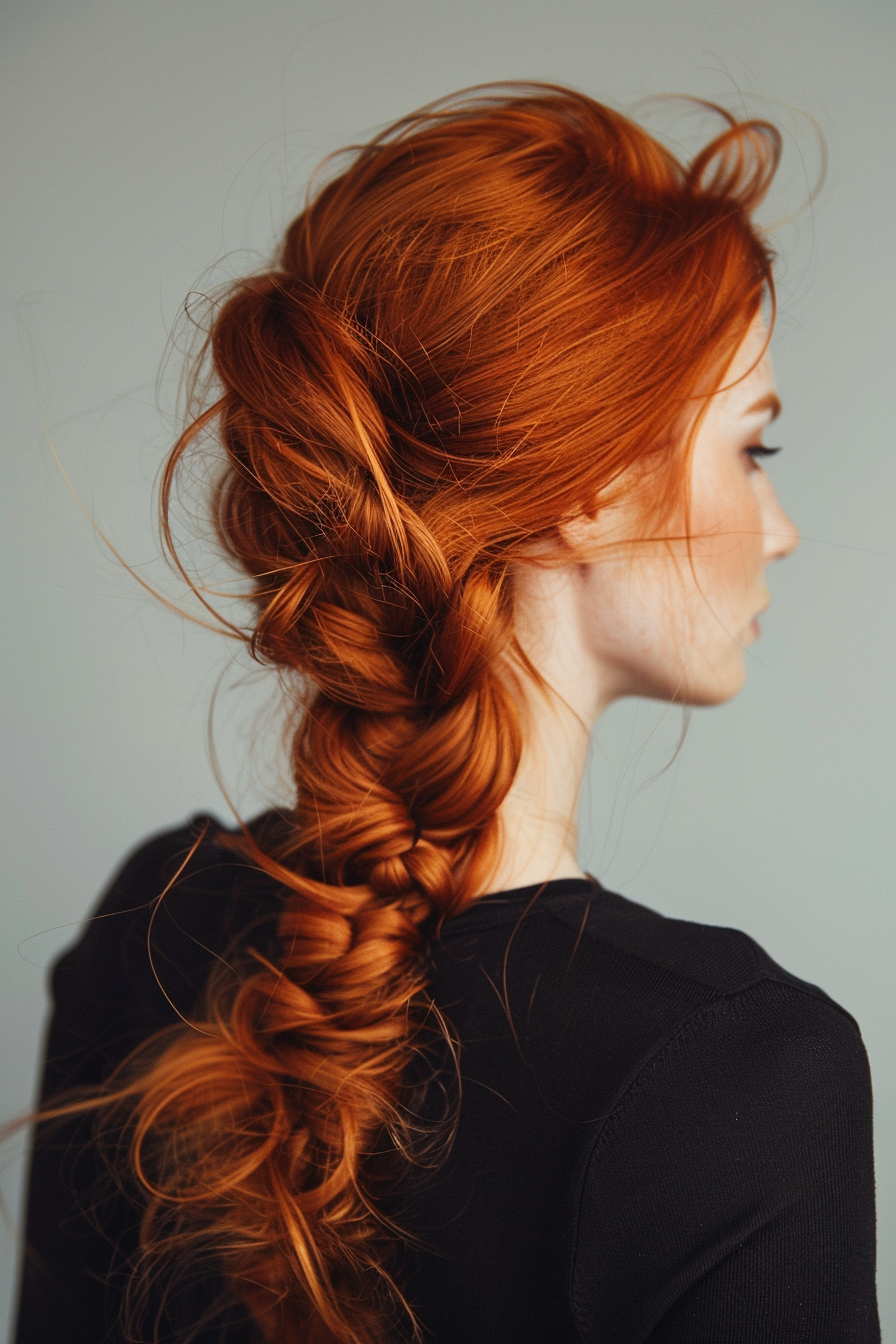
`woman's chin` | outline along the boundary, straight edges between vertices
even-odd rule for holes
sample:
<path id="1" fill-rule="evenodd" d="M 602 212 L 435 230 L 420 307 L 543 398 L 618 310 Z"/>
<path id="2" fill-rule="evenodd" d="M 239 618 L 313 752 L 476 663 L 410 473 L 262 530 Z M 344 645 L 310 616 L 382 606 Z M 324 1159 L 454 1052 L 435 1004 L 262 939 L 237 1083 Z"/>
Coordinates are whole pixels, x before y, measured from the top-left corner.
<path id="1" fill-rule="evenodd" d="M 677 698 L 683 703 L 695 707 L 710 707 L 726 703 L 736 697 L 746 682 L 746 669 L 742 653 L 739 648 L 734 657 L 724 665 L 700 676 L 691 678 L 683 685 Z"/>

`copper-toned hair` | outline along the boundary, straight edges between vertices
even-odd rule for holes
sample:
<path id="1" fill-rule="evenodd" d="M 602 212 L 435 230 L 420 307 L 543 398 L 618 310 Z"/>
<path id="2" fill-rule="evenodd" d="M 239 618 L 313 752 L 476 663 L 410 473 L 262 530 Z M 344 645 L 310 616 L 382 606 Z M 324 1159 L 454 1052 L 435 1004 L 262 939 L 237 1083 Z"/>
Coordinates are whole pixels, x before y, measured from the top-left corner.
<path id="1" fill-rule="evenodd" d="M 373 1153 L 388 1147 L 399 1162 L 412 1160 L 415 1116 L 407 1080 L 423 1032 L 439 1020 L 427 995 L 424 921 L 453 916 L 483 894 L 498 841 L 497 813 L 519 763 L 522 735 L 504 666 L 514 650 L 512 565 L 557 536 L 558 525 L 643 482 L 645 530 L 682 498 L 688 453 L 675 428 L 699 391 L 716 383 L 771 285 L 769 251 L 750 219 L 778 161 L 778 134 L 766 122 L 725 120 L 722 133 L 687 167 L 630 119 L 564 87 L 515 85 L 469 92 L 422 109 L 353 152 L 289 227 L 276 265 L 232 285 L 214 315 L 207 350 L 217 391 L 177 443 L 164 475 L 163 508 L 185 452 L 213 429 L 225 454 L 212 505 L 224 550 L 250 579 L 256 620 L 246 638 L 255 657 L 280 669 L 296 703 L 291 751 L 296 793 L 288 840 L 275 852 L 248 833 L 238 844 L 285 889 L 276 959 L 252 958 L 240 980 L 215 978 L 198 1025 L 169 1034 L 116 1094 L 131 1116 L 131 1162 L 146 1190 L 145 1250 L 209 1250 L 272 1342 L 383 1344 L 402 1300 L 390 1274 L 390 1248 L 398 1234 L 382 1216 Z"/>

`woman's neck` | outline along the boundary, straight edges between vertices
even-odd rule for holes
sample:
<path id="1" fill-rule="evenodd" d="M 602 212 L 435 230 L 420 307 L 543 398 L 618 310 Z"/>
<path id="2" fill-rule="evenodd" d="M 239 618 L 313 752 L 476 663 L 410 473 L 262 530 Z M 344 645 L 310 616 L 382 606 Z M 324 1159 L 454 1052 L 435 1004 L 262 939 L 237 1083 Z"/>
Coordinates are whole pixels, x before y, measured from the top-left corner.
<path id="1" fill-rule="evenodd" d="M 488 883 L 488 891 L 508 890 L 557 878 L 584 877 L 578 858 L 578 802 L 592 727 L 611 697 L 602 694 L 600 670 L 592 666 L 579 639 L 575 567 L 546 569 L 526 567 L 517 575 L 516 594 L 518 642 L 542 679 L 541 688 L 520 673 L 508 675 L 519 706 L 524 747 L 516 777 L 499 810 L 501 841 L 499 856 Z"/>
<path id="2" fill-rule="evenodd" d="M 524 715 L 528 722 L 523 755 L 514 782 L 499 811 L 501 838 L 499 857 L 488 886 L 491 891 L 508 890 L 557 878 L 585 876 L 578 862 L 577 809 L 588 744 L 588 731 L 578 719 L 558 706 L 545 707 L 545 712 Z"/>

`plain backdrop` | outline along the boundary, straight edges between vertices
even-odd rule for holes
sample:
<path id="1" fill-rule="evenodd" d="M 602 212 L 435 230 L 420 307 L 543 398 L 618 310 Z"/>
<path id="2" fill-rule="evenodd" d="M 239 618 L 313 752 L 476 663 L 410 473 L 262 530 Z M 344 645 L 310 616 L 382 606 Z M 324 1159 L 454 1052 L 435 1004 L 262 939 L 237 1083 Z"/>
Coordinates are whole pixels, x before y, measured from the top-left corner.
<path id="1" fill-rule="evenodd" d="M 111 557 L 68 486 L 48 440 L 89 513 L 138 574 L 179 601 L 183 592 L 157 559 L 152 484 L 173 434 L 177 352 L 156 376 L 185 295 L 260 262 L 297 206 L 307 174 L 324 153 L 439 95 L 484 79 L 533 78 L 567 82 L 626 110 L 647 95 L 673 91 L 707 97 L 778 120 L 787 138 L 781 182 L 764 218 L 779 216 L 781 311 L 774 348 L 785 414 L 770 440 L 787 446 L 770 467 L 782 501 L 804 530 L 802 549 L 770 577 L 774 600 L 749 659 L 749 685 L 732 705 L 694 714 L 683 749 L 671 765 L 682 718 L 664 707 L 630 702 L 614 707 L 598 731 L 583 800 L 583 861 L 607 884 L 666 913 L 745 929 L 792 972 L 822 986 L 858 1018 L 871 1056 L 877 1117 L 881 1306 L 885 1340 L 896 1341 L 896 1075 L 894 1003 L 894 535 L 894 92 L 896 10 L 888 0 L 293 0 L 6 0 L 0 20 L 2 480 L 5 876 L 0 917 L 3 1115 L 30 1104 L 45 1008 L 46 968 L 76 928 L 122 855 L 145 835 L 204 809 L 228 815 L 206 745 L 208 704 L 221 677 L 214 733 L 223 781 L 244 813 L 281 794 L 268 683 L 250 676 L 224 643 L 159 606 Z M 2 1236 L 2 1305 L 11 1299 L 21 1166 L 15 1143 L 6 1150 L 3 1179 L 10 1225 Z M 702 131 L 679 111 L 645 108 L 650 126 L 691 146 Z M 813 207 L 792 219 L 819 170 L 818 124 L 829 150 L 829 176 Z"/>

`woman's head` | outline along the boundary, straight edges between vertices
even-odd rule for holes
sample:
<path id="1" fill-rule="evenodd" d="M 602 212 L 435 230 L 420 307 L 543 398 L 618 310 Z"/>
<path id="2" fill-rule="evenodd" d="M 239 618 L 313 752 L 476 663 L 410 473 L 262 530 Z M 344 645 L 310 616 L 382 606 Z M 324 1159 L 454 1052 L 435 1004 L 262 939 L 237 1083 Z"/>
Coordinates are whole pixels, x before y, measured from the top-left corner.
<path id="1" fill-rule="evenodd" d="M 422 884 L 444 910 L 473 896 L 493 834 L 496 802 L 510 784 L 520 752 L 515 715 L 496 670 L 514 639 L 513 563 L 550 548 L 581 515 L 610 519 L 621 506 L 635 538 L 684 527 L 695 410 L 720 381 L 771 286 L 769 252 L 749 219 L 777 163 L 778 136 L 766 123 L 726 123 L 723 132 L 687 169 L 635 123 L 568 89 L 523 86 L 457 97 L 407 118 L 355 153 L 289 227 L 277 268 L 235 284 L 213 322 L 210 352 L 223 395 L 213 409 L 228 458 L 218 497 L 219 532 L 232 557 L 253 577 L 258 622 L 250 638 L 258 655 L 302 676 L 318 694 L 315 716 L 300 727 L 299 788 L 314 804 L 319 875 L 391 888 L 396 896 Z M 343 827 L 346 781 L 324 789 L 316 760 L 326 741 L 343 740 L 349 721 L 353 747 L 374 762 L 412 762 L 388 796 L 414 797 L 413 816 L 401 801 L 391 811 L 397 834 L 385 852 Z M 426 761 L 433 733 L 448 744 L 449 775 L 434 780 Z M 349 777 L 367 778 L 352 756 Z"/>
<path id="2" fill-rule="evenodd" d="M 293 664 L 302 632 L 291 617 L 307 607 L 310 560 L 315 582 L 374 592 L 384 583 L 403 593 L 432 633 L 434 598 L 447 615 L 487 573 L 492 586 L 504 563 L 555 537 L 562 521 L 636 493 L 645 525 L 665 521 L 683 496 L 687 448 L 680 430 L 698 392 L 715 386 L 757 312 L 770 283 L 769 252 L 748 221 L 776 162 L 777 140 L 763 122 L 732 126 L 686 171 L 652 137 L 628 120 L 567 89 L 524 88 L 448 101 L 401 122 L 362 150 L 309 204 L 288 231 L 279 268 L 237 285 L 214 324 L 212 355 L 224 388 L 220 421 L 234 471 L 225 484 L 224 540 L 242 566 L 261 573 L 259 648 Z M 415 694 L 454 694 L 455 682 L 427 664 L 428 641 L 414 641 Z M 312 678 L 329 675 L 310 646 L 305 666 Z M 277 641 L 281 612 L 289 615 L 288 649 Z M 269 564 L 272 544 L 283 564 L 274 575 Z"/>
<path id="3" fill-rule="evenodd" d="M 353 154 L 289 227 L 277 265 L 232 286 L 214 316 L 208 347 L 219 396 L 184 433 L 165 472 L 164 501 L 187 446 L 214 425 L 225 452 L 213 510 L 228 555 L 250 576 L 257 620 L 246 636 L 257 656 L 280 667 L 296 694 L 292 753 L 296 790 L 288 840 L 272 854 L 247 832 L 243 848 L 290 893 L 280 919 L 281 965 L 254 960 L 237 987 L 223 979 L 211 986 L 204 1035 L 178 1038 L 147 1072 L 137 1106 L 140 1158 L 146 1139 L 154 1210 L 174 1210 L 175 1237 L 144 1223 L 148 1246 L 212 1242 L 270 1339 L 369 1342 L 388 1338 L 389 1254 L 370 1155 L 390 1146 L 405 1154 L 415 1122 L 406 1076 L 424 1025 L 438 1020 L 427 994 L 422 928 L 461 910 L 483 892 L 499 838 L 498 813 L 518 770 L 522 745 L 519 706 L 504 672 L 516 645 L 518 576 L 535 554 L 565 557 L 581 520 L 625 520 L 626 543 L 681 533 L 689 514 L 710 533 L 727 522 L 728 494 L 703 499 L 700 462 L 716 441 L 716 413 L 727 393 L 708 400 L 747 337 L 770 285 L 770 254 L 749 219 L 774 170 L 779 146 L 773 127 L 724 117 L 723 133 L 687 168 L 637 125 L 580 94 L 552 86 L 517 86 L 461 96 L 413 115 Z M 736 611 L 719 613 L 739 631 L 761 603 L 761 583 L 749 581 Z M 601 639 L 602 600 L 598 594 L 589 638 Z M 723 547 L 708 568 L 725 588 Z M 703 543 L 695 536 L 693 562 L 700 579 Z"/>

